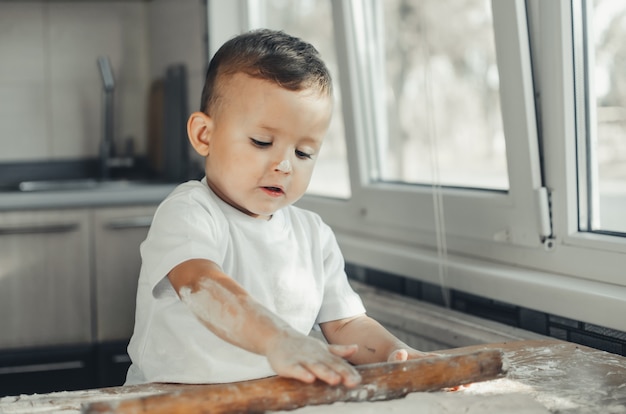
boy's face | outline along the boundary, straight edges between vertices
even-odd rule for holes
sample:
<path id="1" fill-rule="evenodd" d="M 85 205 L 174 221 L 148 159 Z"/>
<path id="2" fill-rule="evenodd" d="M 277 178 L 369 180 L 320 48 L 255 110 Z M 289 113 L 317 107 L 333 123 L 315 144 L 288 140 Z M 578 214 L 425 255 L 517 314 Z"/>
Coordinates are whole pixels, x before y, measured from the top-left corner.
<path id="1" fill-rule="evenodd" d="M 209 119 L 211 127 L 208 136 L 208 154 L 205 167 L 208 184 L 219 197 L 232 206 L 253 217 L 268 219 L 275 211 L 296 201 L 303 195 L 309 184 L 315 162 L 328 128 L 332 111 L 332 98 L 313 90 L 290 91 L 270 82 L 239 73 L 229 77 L 219 88 L 220 102 Z"/>

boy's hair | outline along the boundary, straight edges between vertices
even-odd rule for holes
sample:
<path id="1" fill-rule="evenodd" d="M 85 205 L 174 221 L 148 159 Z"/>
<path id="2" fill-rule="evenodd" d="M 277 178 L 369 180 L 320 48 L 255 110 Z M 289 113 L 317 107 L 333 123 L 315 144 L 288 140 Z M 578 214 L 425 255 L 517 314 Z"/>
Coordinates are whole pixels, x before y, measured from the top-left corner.
<path id="1" fill-rule="evenodd" d="M 219 82 L 229 76 L 239 73 L 244 73 L 253 77 L 273 82 L 286 89 L 296 91 L 312 88 L 330 96 L 332 92 L 332 82 L 330 74 L 316 49 L 310 44 L 296 37 L 291 36 L 283 32 L 265 29 L 258 29 L 234 37 L 221 46 L 211 60 L 207 72 L 201 99 L 201 111 L 207 114 L 214 109 L 220 97 Z"/>

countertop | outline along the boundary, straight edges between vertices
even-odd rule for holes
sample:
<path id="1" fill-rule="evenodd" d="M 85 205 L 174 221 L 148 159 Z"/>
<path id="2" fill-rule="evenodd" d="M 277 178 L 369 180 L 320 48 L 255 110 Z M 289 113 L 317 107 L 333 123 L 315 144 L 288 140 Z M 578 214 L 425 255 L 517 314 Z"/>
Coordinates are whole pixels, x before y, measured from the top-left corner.
<path id="1" fill-rule="evenodd" d="M 504 361 L 508 368 L 506 377 L 472 384 L 453 392 L 442 391 L 410 394 L 403 400 L 399 400 L 359 403 L 338 403 L 298 409 L 303 413 L 360 412 L 422 412 L 456 412 L 460 406 L 464 412 L 494 413 L 498 412 L 535 413 L 626 413 L 626 358 L 621 356 L 558 340 L 542 340 L 538 341 L 519 341 L 480 345 L 441 351 L 446 354 L 464 353 L 484 349 L 499 349 L 503 351 Z M 189 387 L 205 387 L 210 390 L 210 385 L 147 384 L 147 385 L 34 395 L 11 396 L 0 399 L 0 413 L 12 414 L 33 413 L 80 413 L 82 408 L 93 402 L 108 401 L 113 405 L 122 400 L 176 392 Z M 260 407 L 252 407 L 258 412 Z"/>
<path id="2" fill-rule="evenodd" d="M 133 205 L 158 204 L 178 185 L 173 183 L 165 183 L 121 182 L 116 185 L 100 187 L 91 189 L 82 189 L 50 191 L 35 191 L 31 192 L 9 191 L 0 192 L 0 211 L 44 209 L 71 208 L 99 207 Z"/>

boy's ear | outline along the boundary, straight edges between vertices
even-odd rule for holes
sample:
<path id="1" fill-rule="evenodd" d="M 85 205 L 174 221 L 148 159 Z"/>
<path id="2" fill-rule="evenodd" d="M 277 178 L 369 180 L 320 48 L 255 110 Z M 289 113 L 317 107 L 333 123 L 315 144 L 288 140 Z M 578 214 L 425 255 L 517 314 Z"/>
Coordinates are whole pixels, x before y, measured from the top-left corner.
<path id="1" fill-rule="evenodd" d="M 209 155 L 209 146 L 211 135 L 213 131 L 213 121 L 211 117 L 201 112 L 195 112 L 190 115 L 187 124 L 187 133 L 191 144 L 198 154 L 205 157 Z"/>

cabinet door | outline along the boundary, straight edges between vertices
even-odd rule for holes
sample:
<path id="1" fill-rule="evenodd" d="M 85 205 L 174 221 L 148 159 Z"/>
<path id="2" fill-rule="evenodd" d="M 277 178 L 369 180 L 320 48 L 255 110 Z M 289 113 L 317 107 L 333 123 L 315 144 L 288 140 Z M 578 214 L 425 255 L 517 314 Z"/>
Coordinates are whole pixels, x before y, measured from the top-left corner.
<path id="1" fill-rule="evenodd" d="M 86 210 L 6 212 L 0 213 L 0 349 L 87 343 L 91 342 L 90 259 L 89 214 Z"/>
<path id="2" fill-rule="evenodd" d="M 74 346 L 44 347 L 35 349 L 6 351 L 0 352 L 0 398 L 9 395 L 13 395 L 67 391 L 93 388 L 98 385 L 96 375 L 96 363 L 92 346 L 88 343 Z M 30 412 L 27 407 L 14 411 L 23 413 Z M 62 410 L 63 413 L 74 412 Z M 9 406 L 9 412 L 14 412 Z"/>
<path id="3" fill-rule="evenodd" d="M 97 209 L 94 214 L 95 248 L 95 270 L 97 322 L 96 335 L 98 342 L 106 342 L 124 340 L 128 340 L 132 334 L 134 325 L 135 306 L 138 278 L 141 266 L 140 245 L 146 237 L 156 206 L 148 207 L 132 207 Z"/>

